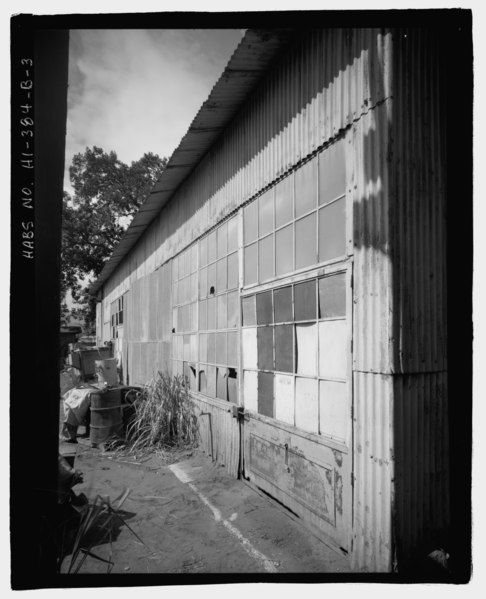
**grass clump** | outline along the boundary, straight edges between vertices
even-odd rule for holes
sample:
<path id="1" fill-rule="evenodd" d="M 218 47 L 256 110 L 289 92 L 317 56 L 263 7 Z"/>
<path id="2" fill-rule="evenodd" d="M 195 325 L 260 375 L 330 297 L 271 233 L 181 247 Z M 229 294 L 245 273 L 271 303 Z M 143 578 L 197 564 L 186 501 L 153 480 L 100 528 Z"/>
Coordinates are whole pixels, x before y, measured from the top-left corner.
<path id="1" fill-rule="evenodd" d="M 198 434 L 198 422 L 189 393 L 185 377 L 180 375 L 171 375 L 166 372 L 158 372 L 156 377 L 140 391 L 136 400 L 133 405 L 134 411 L 127 428 L 126 437 L 126 445 L 130 452 L 140 452 L 157 449 L 192 447 L 197 446 Z"/>

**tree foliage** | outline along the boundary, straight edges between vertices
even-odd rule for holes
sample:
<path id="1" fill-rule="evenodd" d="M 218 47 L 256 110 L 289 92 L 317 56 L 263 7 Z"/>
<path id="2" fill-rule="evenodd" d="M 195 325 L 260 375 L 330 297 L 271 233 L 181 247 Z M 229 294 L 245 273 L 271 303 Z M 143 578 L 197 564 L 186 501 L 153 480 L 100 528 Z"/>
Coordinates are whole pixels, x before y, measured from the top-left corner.
<path id="1" fill-rule="evenodd" d="M 167 159 L 151 153 L 144 154 L 142 158 L 128 165 L 119 160 L 115 152 L 106 153 L 101 148 L 92 147 L 74 156 L 69 172 L 74 194 L 64 192 L 61 261 L 61 295 L 63 299 L 62 314 L 65 321 L 69 315 L 85 321 L 85 328 L 92 331 L 94 325 L 95 303 L 87 292 L 88 286 L 101 272 L 106 261 L 112 253 L 133 216 L 146 198 L 166 166 Z M 68 310 L 66 304 L 66 295 L 69 290 L 79 307 Z"/>

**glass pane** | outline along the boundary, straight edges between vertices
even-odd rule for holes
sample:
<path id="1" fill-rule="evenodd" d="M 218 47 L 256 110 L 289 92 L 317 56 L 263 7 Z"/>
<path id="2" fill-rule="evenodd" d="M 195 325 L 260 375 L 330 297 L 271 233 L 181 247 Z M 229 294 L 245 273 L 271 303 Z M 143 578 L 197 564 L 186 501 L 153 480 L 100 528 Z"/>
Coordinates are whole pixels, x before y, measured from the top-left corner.
<path id="1" fill-rule="evenodd" d="M 275 327 L 275 370 L 283 372 L 293 372 L 293 350 L 294 346 L 293 339 L 293 325 L 279 325 Z"/>
<path id="2" fill-rule="evenodd" d="M 220 364 L 227 365 L 227 346 L 226 333 L 216 333 L 216 362 Z"/>
<path id="3" fill-rule="evenodd" d="M 190 271 L 191 273 L 195 273 L 198 269 L 198 260 L 197 251 L 198 249 L 197 244 L 193 244 L 190 249 Z"/>
<path id="4" fill-rule="evenodd" d="M 238 249 L 238 217 L 236 216 L 229 220 L 227 224 L 228 228 L 227 241 L 227 248 L 228 254 Z"/>
<path id="5" fill-rule="evenodd" d="M 216 263 L 212 263 L 207 269 L 207 295 L 214 294 L 216 291 L 216 287 L 217 283 L 216 278 Z M 211 293 L 211 289 L 212 287 L 212 291 Z"/>
<path id="6" fill-rule="evenodd" d="M 273 402 L 273 393 L 274 377 L 273 373 L 258 372 L 258 413 L 271 417 L 274 417 Z"/>
<path id="7" fill-rule="evenodd" d="M 238 317 L 238 292 L 232 292 L 227 295 L 227 328 L 234 328 L 238 327 L 239 320 Z"/>
<path id="8" fill-rule="evenodd" d="M 199 298 L 203 298 L 207 297 L 207 292 L 208 288 L 207 283 L 207 270 L 206 268 L 202 268 L 199 272 Z"/>
<path id="9" fill-rule="evenodd" d="M 207 361 L 211 363 L 215 363 L 216 359 L 216 342 L 215 333 L 209 333 L 207 339 Z"/>
<path id="10" fill-rule="evenodd" d="M 316 225 L 316 213 L 312 213 L 312 214 L 300 220 L 295 223 L 295 236 L 296 258 L 296 269 L 315 264 L 317 263 Z"/>
<path id="11" fill-rule="evenodd" d="M 244 371 L 243 385 L 244 383 L 243 393 L 244 405 L 246 410 L 258 411 L 258 403 L 257 372 L 249 371 Z"/>
<path id="12" fill-rule="evenodd" d="M 242 342 L 243 360 L 243 364 L 244 368 L 257 369 L 257 328 L 249 328 L 247 329 L 242 329 Z"/>
<path id="13" fill-rule="evenodd" d="M 227 258 L 225 257 L 217 262 L 217 280 L 216 293 L 224 292 L 227 288 Z"/>
<path id="14" fill-rule="evenodd" d="M 228 274 L 228 278 L 227 285 L 228 289 L 236 289 L 239 285 L 239 275 L 238 254 L 234 253 L 229 255 L 227 261 Z"/>
<path id="15" fill-rule="evenodd" d="M 324 321 L 319 323 L 319 375 L 326 378 L 341 379 L 346 379 L 347 371 L 348 347 L 347 336 L 348 338 L 347 325 L 347 320 L 332 320 L 330 321 Z"/>
<path id="16" fill-rule="evenodd" d="M 317 324 L 298 324 L 295 329 L 296 333 L 296 370 L 298 374 L 313 376 L 316 376 L 317 372 Z"/>
<path id="17" fill-rule="evenodd" d="M 259 237 L 262 237 L 274 230 L 273 215 L 274 211 L 273 202 L 274 189 L 271 189 L 258 198 L 259 222 Z"/>
<path id="18" fill-rule="evenodd" d="M 346 384 L 347 383 L 321 380 L 319 384 L 319 430 L 320 434 L 325 434 L 346 441 L 348 428 L 351 419 L 347 409 Z"/>
<path id="19" fill-rule="evenodd" d="M 191 348 L 190 344 L 191 336 L 189 335 L 184 335 L 183 338 L 183 359 L 188 362 L 191 358 Z"/>
<path id="20" fill-rule="evenodd" d="M 200 265 L 198 266 L 202 267 L 206 265 L 207 263 L 207 237 L 205 237 L 199 241 L 199 255 Z"/>
<path id="21" fill-rule="evenodd" d="M 343 198 L 325 207 L 319 211 L 319 260 L 320 262 L 334 258 L 344 256 L 346 247 L 345 212 L 345 198 Z"/>
<path id="22" fill-rule="evenodd" d="M 275 322 L 289 322 L 293 320 L 292 313 L 292 289 L 290 286 L 274 290 L 274 318 Z"/>
<path id="23" fill-rule="evenodd" d="M 336 143 L 320 154 L 319 159 L 319 204 L 323 205 L 345 194 L 346 188 L 345 160 L 344 145 L 344 139 Z"/>
<path id="24" fill-rule="evenodd" d="M 295 214 L 296 218 L 316 207 L 317 203 L 317 158 L 313 159 L 304 165 L 295 172 Z"/>
<path id="25" fill-rule="evenodd" d="M 227 296 L 228 295 L 224 294 L 217 297 L 217 329 L 225 329 L 227 326 Z"/>
<path id="26" fill-rule="evenodd" d="M 257 330 L 258 365 L 258 369 L 270 370 L 274 370 L 273 349 L 273 327 L 258 327 Z"/>
<path id="27" fill-rule="evenodd" d="M 228 356 L 227 358 L 229 366 L 238 366 L 238 335 L 237 331 L 232 331 L 227 333 L 227 350 Z"/>
<path id="28" fill-rule="evenodd" d="M 199 361 L 202 362 L 206 362 L 207 360 L 207 334 L 200 334 L 199 337 Z"/>
<path id="29" fill-rule="evenodd" d="M 309 320 L 316 319 L 316 284 L 315 280 L 314 280 L 294 285 L 294 287 L 295 320 Z"/>
<path id="30" fill-rule="evenodd" d="M 290 225 L 276 232 L 276 276 L 288 273 L 294 270 L 293 259 L 293 225 Z"/>
<path id="31" fill-rule="evenodd" d="M 216 258 L 216 231 L 214 231 L 208 235 L 208 263 L 214 261 Z"/>
<path id="32" fill-rule="evenodd" d="M 346 280 L 345 273 L 334 275 L 319 279 L 319 318 L 332 318 L 346 315 Z"/>
<path id="33" fill-rule="evenodd" d="M 245 285 L 253 284 L 257 282 L 257 244 L 253 244 L 253 245 L 246 247 L 244 251 L 244 281 Z"/>
<path id="34" fill-rule="evenodd" d="M 245 245 L 257 239 L 257 227 L 258 211 L 257 203 L 258 202 L 254 201 L 244 208 L 244 243 Z"/>
<path id="35" fill-rule="evenodd" d="M 293 377 L 288 375 L 276 374 L 275 377 L 275 418 L 289 424 L 294 425 L 294 386 Z"/>
<path id="36" fill-rule="evenodd" d="M 174 257 L 172 261 L 172 281 L 174 281 L 178 280 L 178 257 Z"/>
<path id="37" fill-rule="evenodd" d="M 206 378 L 207 390 L 207 395 L 211 397 L 216 397 L 216 367 L 207 365 L 207 370 Z"/>
<path id="38" fill-rule="evenodd" d="M 197 272 L 190 275 L 190 295 L 189 299 L 193 301 L 198 299 L 198 279 Z"/>
<path id="39" fill-rule="evenodd" d="M 295 425 L 302 430 L 314 433 L 318 433 L 319 420 L 318 411 L 318 380 L 303 378 L 296 378 L 295 403 Z"/>
<path id="40" fill-rule="evenodd" d="M 228 371 L 227 381 L 228 401 L 237 404 L 238 402 L 238 389 L 237 370 L 234 368 L 229 368 Z"/>
<path id="41" fill-rule="evenodd" d="M 221 258 L 227 254 L 227 223 L 223 223 L 217 230 L 217 258 Z"/>
<path id="42" fill-rule="evenodd" d="M 293 219 L 293 175 L 289 175 L 275 186 L 275 224 L 277 228 L 289 222 Z"/>
<path id="43" fill-rule="evenodd" d="M 252 326 L 256 324 L 256 301 L 255 294 L 251 296 L 242 298 L 243 325 L 244 326 Z"/>
<path id="44" fill-rule="evenodd" d="M 259 281 L 262 282 L 274 277 L 274 259 L 273 236 L 272 234 L 258 242 L 259 248 L 258 254 L 259 260 Z"/>
<path id="45" fill-rule="evenodd" d="M 256 295 L 256 304 L 257 320 L 257 324 L 269 324 L 273 323 L 272 293 L 271 291 L 267 291 Z"/>
<path id="46" fill-rule="evenodd" d="M 227 401 L 227 369 L 217 367 L 217 383 L 216 394 L 217 398 Z"/>
<path id="47" fill-rule="evenodd" d="M 210 330 L 214 330 L 216 327 L 216 298 L 212 297 L 207 300 L 207 328 Z"/>

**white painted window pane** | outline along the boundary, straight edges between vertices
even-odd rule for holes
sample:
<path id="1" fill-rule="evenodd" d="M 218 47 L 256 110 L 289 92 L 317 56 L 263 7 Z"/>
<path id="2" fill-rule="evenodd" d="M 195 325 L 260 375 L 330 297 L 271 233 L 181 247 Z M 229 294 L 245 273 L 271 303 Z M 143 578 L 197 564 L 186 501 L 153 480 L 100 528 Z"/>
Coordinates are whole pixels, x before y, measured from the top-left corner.
<path id="1" fill-rule="evenodd" d="M 258 254 L 259 266 L 259 281 L 262 282 L 274 277 L 274 258 L 273 235 L 270 235 L 258 242 L 259 246 Z"/>
<path id="2" fill-rule="evenodd" d="M 193 244 L 190 249 L 190 269 L 191 273 L 193 273 L 197 272 L 198 266 L 198 254 L 197 256 L 198 249 L 197 244 Z"/>
<path id="3" fill-rule="evenodd" d="M 183 338 L 183 358 L 186 362 L 191 360 L 191 355 L 190 350 L 191 352 L 190 339 L 191 335 L 184 335 Z"/>
<path id="4" fill-rule="evenodd" d="M 216 292 L 219 293 L 225 291 L 227 288 L 227 259 L 228 258 L 224 257 L 217 262 L 217 283 Z"/>
<path id="5" fill-rule="evenodd" d="M 273 221 L 274 219 L 274 211 L 273 202 L 274 190 L 271 189 L 258 198 L 259 222 L 259 238 L 273 231 L 274 227 Z"/>
<path id="6" fill-rule="evenodd" d="M 258 231 L 257 226 L 258 218 L 258 206 L 256 200 L 244 208 L 244 241 L 245 245 L 257 239 Z"/>
<path id="7" fill-rule="evenodd" d="M 293 261 L 293 225 L 290 225 L 276 232 L 276 275 L 280 275 L 288 273 L 294 270 Z"/>
<path id="8" fill-rule="evenodd" d="M 221 258 L 227 255 L 227 223 L 223 223 L 217 230 L 217 258 Z"/>
<path id="9" fill-rule="evenodd" d="M 315 212 L 300 220 L 295 222 L 296 269 L 302 268 L 306 266 L 312 265 L 317 263 L 316 222 L 316 214 Z"/>
<path id="10" fill-rule="evenodd" d="M 236 328 L 238 325 L 238 298 L 239 296 L 237 291 L 229 293 L 227 297 L 227 313 L 228 319 L 227 324 L 228 328 Z"/>
<path id="11" fill-rule="evenodd" d="M 244 405 L 246 409 L 251 411 L 258 412 L 258 373 L 251 371 L 244 371 Z"/>
<path id="12" fill-rule="evenodd" d="M 238 249 L 238 221 L 236 216 L 228 221 L 227 248 L 228 254 Z"/>
<path id="13" fill-rule="evenodd" d="M 304 165 L 295 172 L 295 214 L 296 218 L 311 210 L 317 206 L 317 159 L 315 158 Z"/>
<path id="14" fill-rule="evenodd" d="M 227 294 L 223 294 L 217 297 L 217 329 L 223 329 L 227 328 Z"/>
<path id="15" fill-rule="evenodd" d="M 257 328 L 248 328 L 246 329 L 242 329 L 242 339 L 243 361 L 243 368 L 257 368 Z"/>
<path id="16" fill-rule="evenodd" d="M 190 300 L 197 300 L 198 294 L 198 278 L 197 273 L 195 273 L 191 275 L 190 280 Z"/>
<path id="17" fill-rule="evenodd" d="M 350 416 L 347 405 L 346 388 L 346 383 L 342 382 L 328 381 L 321 380 L 319 383 L 319 425 L 320 433 L 345 441 L 347 440 L 347 433 L 350 420 Z"/>
<path id="18" fill-rule="evenodd" d="M 198 335 L 194 334 L 190 336 L 190 361 L 192 362 L 196 362 L 197 360 L 198 348 Z"/>
<path id="19" fill-rule="evenodd" d="M 176 256 L 172 261 L 172 280 L 174 281 L 178 280 L 178 259 Z"/>
<path id="20" fill-rule="evenodd" d="M 346 320 L 335 320 L 333 321 L 324 321 L 319 323 L 319 375 L 322 377 L 345 379 L 347 372 L 348 345 L 347 340 L 347 324 Z"/>
<path id="21" fill-rule="evenodd" d="M 200 334 L 199 337 L 199 361 L 202 362 L 206 362 L 207 360 L 207 334 Z"/>
<path id="22" fill-rule="evenodd" d="M 317 364 L 317 324 L 297 324 L 296 329 L 297 351 L 296 349 L 297 372 L 299 374 L 303 374 L 312 376 L 316 376 Z"/>
<path id="23" fill-rule="evenodd" d="M 200 262 L 199 266 L 202 267 L 206 265 L 207 263 L 207 237 L 205 237 L 200 241 L 199 246 L 199 258 Z"/>
<path id="24" fill-rule="evenodd" d="M 289 222 L 293 219 L 293 177 L 291 174 L 275 186 L 275 214 L 276 228 L 277 228 Z"/>
<path id="25" fill-rule="evenodd" d="M 228 256 L 227 263 L 228 274 L 227 285 L 228 289 L 233 289 L 238 287 L 239 281 L 238 255 L 236 252 Z"/>
<path id="26" fill-rule="evenodd" d="M 276 374 L 275 377 L 275 418 L 289 424 L 294 425 L 294 384 L 292 376 Z"/>
<path id="27" fill-rule="evenodd" d="M 216 231 L 212 231 L 214 232 L 210 233 L 207 239 L 208 246 L 207 253 L 208 263 L 213 262 L 216 258 Z"/>
<path id="28" fill-rule="evenodd" d="M 199 296 L 201 299 L 206 298 L 208 293 L 207 280 L 207 270 L 206 268 L 202 268 L 199 272 Z"/>
<path id="29" fill-rule="evenodd" d="M 257 282 L 257 243 L 245 248 L 244 253 L 244 278 L 245 286 Z"/>
<path id="30" fill-rule="evenodd" d="M 318 407 L 318 381 L 314 379 L 296 378 L 295 403 L 295 426 L 307 432 L 318 433 L 319 420 Z"/>

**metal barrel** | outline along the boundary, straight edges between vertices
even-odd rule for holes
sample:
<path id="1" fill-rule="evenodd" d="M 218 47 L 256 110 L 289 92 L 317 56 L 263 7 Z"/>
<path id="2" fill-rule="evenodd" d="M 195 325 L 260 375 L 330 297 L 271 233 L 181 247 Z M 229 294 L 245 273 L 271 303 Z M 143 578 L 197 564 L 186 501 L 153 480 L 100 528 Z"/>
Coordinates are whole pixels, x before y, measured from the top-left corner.
<path id="1" fill-rule="evenodd" d="M 91 404 L 90 409 L 91 413 L 90 432 L 90 441 L 92 445 L 97 445 L 114 436 L 122 436 L 123 430 L 121 395 L 120 389 L 111 389 L 106 391 L 94 392 L 91 395 Z"/>

